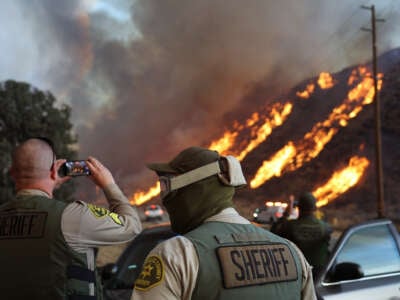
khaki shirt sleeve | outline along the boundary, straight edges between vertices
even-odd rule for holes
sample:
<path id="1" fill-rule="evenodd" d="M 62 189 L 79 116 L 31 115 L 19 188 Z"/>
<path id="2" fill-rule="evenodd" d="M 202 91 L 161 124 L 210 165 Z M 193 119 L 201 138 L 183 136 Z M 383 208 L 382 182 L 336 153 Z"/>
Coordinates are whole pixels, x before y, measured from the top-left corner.
<path id="1" fill-rule="evenodd" d="M 301 299 L 304 300 L 317 300 L 313 281 L 312 268 L 307 261 L 300 249 L 292 242 L 288 240 L 294 247 L 298 253 L 298 254 L 300 258 L 302 269 L 302 284 Z"/>
<path id="2" fill-rule="evenodd" d="M 131 300 L 177 299 L 190 299 L 196 283 L 199 263 L 196 251 L 192 243 L 186 237 L 178 236 L 161 243 L 152 250 L 147 257 L 141 272 L 136 282 L 133 292 Z"/>
<path id="3" fill-rule="evenodd" d="M 76 251 L 83 252 L 90 248 L 121 243 L 132 240 L 142 229 L 140 220 L 135 208 L 132 208 L 127 199 L 116 184 L 112 184 L 104 190 L 106 196 L 110 204 L 110 210 L 80 201 L 76 201 L 68 205 L 63 212 L 61 223 L 63 234 L 68 244 Z"/>
<path id="4" fill-rule="evenodd" d="M 133 231 L 133 233 L 137 234 L 142 231 L 142 226 L 136 207 L 132 207 L 129 201 L 120 189 L 116 184 L 112 184 L 107 186 L 104 190 L 104 192 L 108 201 L 110 211 L 116 213 L 125 225 L 127 222 L 129 226 Z"/>

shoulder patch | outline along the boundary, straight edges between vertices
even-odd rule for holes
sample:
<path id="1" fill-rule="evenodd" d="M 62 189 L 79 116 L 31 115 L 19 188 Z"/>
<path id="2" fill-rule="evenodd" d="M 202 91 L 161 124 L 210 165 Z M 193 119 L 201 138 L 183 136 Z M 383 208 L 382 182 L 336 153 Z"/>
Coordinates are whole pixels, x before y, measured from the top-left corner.
<path id="1" fill-rule="evenodd" d="M 164 264 L 160 256 L 148 256 L 142 268 L 141 272 L 139 276 L 135 282 L 134 288 L 141 291 L 146 291 L 157 285 L 163 281 L 164 277 Z"/>
<path id="2" fill-rule="evenodd" d="M 102 218 L 108 216 L 117 224 L 122 226 L 122 222 L 119 218 L 118 214 L 111 212 L 107 209 L 102 207 L 99 207 L 95 205 L 88 203 L 87 205 L 89 209 L 96 218 Z"/>

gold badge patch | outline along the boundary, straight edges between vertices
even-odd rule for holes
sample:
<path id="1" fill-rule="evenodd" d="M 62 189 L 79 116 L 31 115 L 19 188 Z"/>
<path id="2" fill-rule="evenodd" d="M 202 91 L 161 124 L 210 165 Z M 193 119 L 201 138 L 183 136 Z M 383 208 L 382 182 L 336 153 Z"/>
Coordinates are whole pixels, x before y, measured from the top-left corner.
<path id="1" fill-rule="evenodd" d="M 144 291 L 148 290 L 162 282 L 164 275 L 164 269 L 163 262 L 161 258 L 157 256 L 149 256 L 146 260 L 142 268 L 142 270 L 139 276 L 135 282 L 135 289 L 139 290 Z"/>
<path id="2" fill-rule="evenodd" d="M 108 209 L 91 204 L 87 204 L 88 207 L 93 214 L 96 218 L 100 218 L 108 216 L 117 224 L 122 226 L 122 222 L 119 218 L 118 214 L 109 211 Z"/>

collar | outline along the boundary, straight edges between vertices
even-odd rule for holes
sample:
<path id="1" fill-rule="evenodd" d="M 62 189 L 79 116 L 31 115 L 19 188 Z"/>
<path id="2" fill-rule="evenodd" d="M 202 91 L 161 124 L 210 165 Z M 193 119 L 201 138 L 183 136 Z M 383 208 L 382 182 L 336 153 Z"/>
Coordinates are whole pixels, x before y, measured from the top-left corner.
<path id="1" fill-rule="evenodd" d="M 51 198 L 47 193 L 41 190 L 35 189 L 22 189 L 18 191 L 16 195 L 19 196 L 43 196 L 49 198 Z"/>
<path id="2" fill-rule="evenodd" d="M 240 215 L 239 214 L 233 207 L 224 208 L 221 212 L 206 219 L 204 222 L 210 222 L 214 221 L 219 222 L 223 222 L 241 224 L 250 224 L 250 221 Z"/>

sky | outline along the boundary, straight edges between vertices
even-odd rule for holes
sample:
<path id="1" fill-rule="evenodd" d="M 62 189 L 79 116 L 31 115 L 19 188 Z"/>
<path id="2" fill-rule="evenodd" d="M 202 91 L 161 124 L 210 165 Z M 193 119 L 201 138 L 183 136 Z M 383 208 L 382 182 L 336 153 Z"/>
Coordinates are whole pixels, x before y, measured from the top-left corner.
<path id="1" fill-rule="evenodd" d="M 205 146 L 220 135 L 234 117 L 255 111 L 259 106 L 275 100 L 284 91 L 301 81 L 325 71 L 336 72 L 350 65 L 363 63 L 371 59 L 371 33 L 360 28 L 371 28 L 371 11 L 360 7 L 375 5 L 376 16 L 386 21 L 377 23 L 378 54 L 400 46 L 400 2 L 396 0 L 363 1 L 357 0 L 324 1 L 316 0 L 200 0 L 143 0 L 1 0 L 0 18 L 1 30 L 0 82 L 10 79 L 27 82 L 40 89 L 50 91 L 59 101 L 72 107 L 71 119 L 78 137 L 80 156 L 94 155 L 105 163 L 129 192 L 144 187 L 153 174 L 144 167 L 146 162 L 167 160 L 186 147 L 194 145 Z M 259 86 L 269 91 L 262 102 L 255 95 Z"/>

